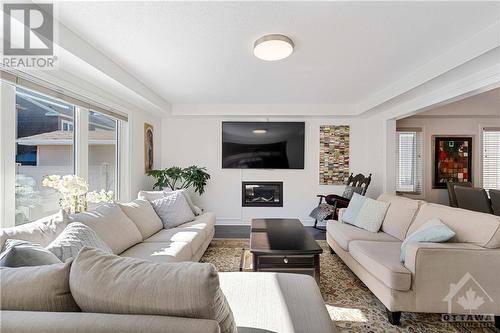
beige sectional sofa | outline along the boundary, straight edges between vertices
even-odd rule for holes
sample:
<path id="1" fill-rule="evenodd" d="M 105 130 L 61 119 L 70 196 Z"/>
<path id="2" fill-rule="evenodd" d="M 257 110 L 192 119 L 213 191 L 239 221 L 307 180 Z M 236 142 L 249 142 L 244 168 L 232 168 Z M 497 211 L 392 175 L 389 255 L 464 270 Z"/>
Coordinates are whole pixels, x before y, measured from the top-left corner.
<path id="1" fill-rule="evenodd" d="M 497 326 L 500 313 L 500 217 L 391 195 L 384 194 L 377 199 L 390 203 L 389 207 L 380 231 L 373 233 L 348 224 L 333 220 L 327 222 L 327 241 L 330 247 L 379 299 L 387 308 L 389 320 L 394 324 L 399 324 L 401 311 L 416 312 L 469 314 L 473 313 L 494 315 Z M 424 223 L 433 218 L 438 218 L 455 232 L 456 236 L 446 243 L 416 243 L 408 245 L 405 263 L 400 263 L 400 248 L 405 237 L 413 232 Z M 458 301 L 469 289 L 473 290 L 484 302 L 479 306 L 464 308 Z M 343 209 L 338 216 L 341 221 Z"/>
<path id="2" fill-rule="evenodd" d="M 327 333 L 334 332 L 333 324 L 327 311 L 315 280 L 311 276 L 293 274 L 236 272 L 237 273 L 219 273 L 220 286 L 232 310 L 239 333 L 290 332 L 308 332 Z M 73 220 L 87 224 L 108 244 L 116 255 L 142 259 L 160 263 L 172 263 L 186 261 L 198 261 L 206 250 L 214 235 L 215 213 L 206 212 L 196 217 L 194 221 L 169 229 L 163 229 L 150 211 L 134 210 L 142 201 L 137 200 L 127 204 L 113 205 L 88 213 L 89 217 L 87 221 L 85 216 L 73 216 Z M 49 333 L 133 332 L 164 333 L 184 332 L 197 333 L 217 333 L 220 329 L 216 321 L 207 319 L 172 317 L 159 315 L 70 312 L 15 311 L 0 307 L 0 332 L 5 333 Z M 6 239 L 22 239 L 46 246 L 61 233 L 66 225 L 73 221 L 66 218 L 49 222 L 35 222 L 15 227 L 0 230 L 0 245 L 2 249 Z M 178 300 L 179 306 L 182 306 L 182 300 Z M 40 287 L 33 283 L 32 288 Z M 164 288 L 168 288 L 167 280 Z"/>

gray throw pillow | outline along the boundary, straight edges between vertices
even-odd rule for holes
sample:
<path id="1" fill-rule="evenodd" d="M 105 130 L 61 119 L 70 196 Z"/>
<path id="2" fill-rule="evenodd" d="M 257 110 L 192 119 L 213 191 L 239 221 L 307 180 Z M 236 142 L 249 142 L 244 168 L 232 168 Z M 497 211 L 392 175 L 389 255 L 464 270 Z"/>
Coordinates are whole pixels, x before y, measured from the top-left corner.
<path id="1" fill-rule="evenodd" d="M 111 248 L 103 241 L 102 241 L 92 229 L 82 223 L 74 222 L 69 224 L 55 240 L 47 246 L 47 249 L 59 258 L 62 262 L 66 262 L 69 259 L 74 258 L 83 247 L 90 247 L 97 248 L 107 253 L 112 253 Z"/>
<path id="2" fill-rule="evenodd" d="M 164 190 L 164 195 L 168 195 L 172 193 L 177 191 L 181 192 L 184 196 L 187 202 L 194 214 L 194 215 L 198 216 L 202 214 L 203 213 L 202 209 L 195 205 L 191 198 L 191 197 L 187 189 L 179 189 L 181 190 L 172 191 L 168 191 Z"/>
<path id="3" fill-rule="evenodd" d="M 165 196 L 156 200 L 152 201 L 151 203 L 155 211 L 162 221 L 164 228 L 169 229 L 194 220 L 195 216 L 186 199 L 182 192 L 178 191 L 173 192 L 165 193 Z"/>
<path id="4" fill-rule="evenodd" d="M 159 264 L 146 260 L 109 255 L 95 249 L 83 248 L 73 262 L 70 274 L 70 289 L 77 304 L 84 312 L 146 315 L 159 315 L 192 318 L 212 319 L 219 323 L 221 333 L 236 333 L 237 329 L 231 309 L 220 287 L 218 272 L 212 264 L 188 262 L 170 263 Z"/>
<path id="5" fill-rule="evenodd" d="M 51 252 L 47 250 L 39 244 L 34 244 L 24 240 L 8 239 L 5 244 L 5 250 L 0 255 L 0 266 L 5 267 L 14 267 L 37 266 L 61 263 L 61 260 Z"/>

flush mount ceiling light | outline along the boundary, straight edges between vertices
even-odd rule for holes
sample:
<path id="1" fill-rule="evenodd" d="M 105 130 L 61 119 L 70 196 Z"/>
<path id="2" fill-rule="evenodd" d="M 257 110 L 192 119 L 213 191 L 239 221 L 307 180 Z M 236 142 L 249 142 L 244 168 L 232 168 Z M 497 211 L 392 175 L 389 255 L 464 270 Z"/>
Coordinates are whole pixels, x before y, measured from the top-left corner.
<path id="1" fill-rule="evenodd" d="M 280 60 L 286 58 L 292 54 L 294 48 L 294 44 L 292 40 L 288 37 L 280 34 L 270 34 L 262 37 L 255 41 L 254 46 L 254 54 L 257 58 L 268 61 L 273 61 Z"/>
<path id="2" fill-rule="evenodd" d="M 254 129 L 252 132 L 256 134 L 263 134 L 267 133 L 267 130 L 265 129 Z"/>

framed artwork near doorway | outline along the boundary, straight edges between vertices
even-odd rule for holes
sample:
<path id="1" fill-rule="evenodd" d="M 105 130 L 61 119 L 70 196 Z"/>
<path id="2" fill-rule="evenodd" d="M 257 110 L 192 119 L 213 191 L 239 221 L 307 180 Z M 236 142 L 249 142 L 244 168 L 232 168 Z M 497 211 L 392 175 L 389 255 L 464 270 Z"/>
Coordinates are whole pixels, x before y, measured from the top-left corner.
<path id="1" fill-rule="evenodd" d="M 144 157 L 145 173 L 154 169 L 154 129 L 152 125 L 147 123 L 144 123 Z"/>
<path id="2" fill-rule="evenodd" d="M 446 137 L 442 136 L 436 136 L 434 139 L 434 167 L 433 188 L 446 188 L 446 182 L 472 182 L 472 147 L 472 137 L 468 136 L 459 137 L 457 136 L 450 136 Z"/>

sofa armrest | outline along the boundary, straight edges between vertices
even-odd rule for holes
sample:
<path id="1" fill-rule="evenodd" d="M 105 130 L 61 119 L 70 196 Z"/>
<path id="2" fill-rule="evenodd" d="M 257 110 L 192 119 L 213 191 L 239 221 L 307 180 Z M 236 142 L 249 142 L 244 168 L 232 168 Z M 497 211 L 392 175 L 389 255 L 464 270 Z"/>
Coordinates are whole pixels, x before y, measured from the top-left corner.
<path id="1" fill-rule="evenodd" d="M 219 333 L 219 327 L 217 322 L 213 320 L 201 319 L 194 319 L 168 316 L 146 315 L 105 314 L 78 312 L 3 311 L 0 311 L 0 315 L 2 319 L 0 327 L 2 333 L 16 333 L 20 332 L 27 333 L 93 333 L 98 332 L 102 333 L 127 332 L 134 333 L 138 332 L 165 333 L 190 332 L 195 333 Z"/>
<path id="2" fill-rule="evenodd" d="M 344 213 L 347 208 L 340 208 L 338 211 L 338 221 L 341 222 L 342 222 L 342 217 Z"/>
<path id="3" fill-rule="evenodd" d="M 454 313 L 468 313 L 457 301 L 457 297 L 464 296 L 466 291 L 472 288 L 477 294 L 484 299 L 484 303 L 477 310 L 472 309 L 472 313 L 489 313 L 500 314 L 500 285 L 497 278 L 500 273 L 500 249 L 488 249 L 473 244 L 463 243 L 416 243 L 408 245 L 406 256 L 405 266 L 412 274 L 412 289 L 416 297 L 416 310 L 426 312 L 448 312 L 450 303 Z"/>

